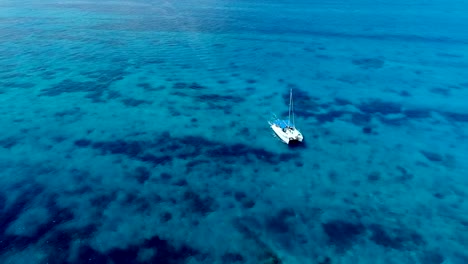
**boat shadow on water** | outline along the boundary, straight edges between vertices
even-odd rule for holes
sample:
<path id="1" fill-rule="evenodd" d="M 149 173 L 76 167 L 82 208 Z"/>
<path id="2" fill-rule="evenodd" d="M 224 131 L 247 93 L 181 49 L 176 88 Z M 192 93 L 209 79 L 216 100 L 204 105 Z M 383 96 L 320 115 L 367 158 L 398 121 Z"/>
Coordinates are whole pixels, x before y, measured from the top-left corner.
<path id="1" fill-rule="evenodd" d="M 306 141 L 298 142 L 300 141 L 290 141 L 288 145 L 288 148 L 291 149 L 303 149 L 307 148 L 307 146 Z"/>

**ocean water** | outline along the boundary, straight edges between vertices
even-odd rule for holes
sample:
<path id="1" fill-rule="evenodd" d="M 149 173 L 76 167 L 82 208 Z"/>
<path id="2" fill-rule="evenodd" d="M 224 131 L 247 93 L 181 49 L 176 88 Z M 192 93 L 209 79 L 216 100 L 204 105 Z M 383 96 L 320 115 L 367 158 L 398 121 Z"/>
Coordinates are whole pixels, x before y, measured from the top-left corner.
<path id="1" fill-rule="evenodd" d="M 0 263 L 254 263 L 258 264 L 299 263 L 398 263 L 457 264 L 468 263 L 468 72 L 468 5 L 462 1 L 370 1 L 364 0 L 284 1 L 172 0 L 88 1 L 1 1 L 0 6 L 0 246 Z M 306 136 L 304 144 L 291 148 L 275 137 L 267 122 L 273 113 L 287 118 L 290 88 L 294 94 L 296 127 Z"/>

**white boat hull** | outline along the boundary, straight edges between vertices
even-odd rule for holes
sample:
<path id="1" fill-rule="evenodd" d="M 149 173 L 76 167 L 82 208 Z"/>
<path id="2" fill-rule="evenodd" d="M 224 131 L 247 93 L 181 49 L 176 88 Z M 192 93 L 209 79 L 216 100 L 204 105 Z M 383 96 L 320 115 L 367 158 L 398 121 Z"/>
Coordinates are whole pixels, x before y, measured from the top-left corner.
<path id="1" fill-rule="evenodd" d="M 293 101 L 292 92 L 291 88 L 290 93 L 289 111 L 287 120 L 281 120 L 275 117 L 274 120 L 269 122 L 270 126 L 275 133 L 284 143 L 289 144 L 297 142 L 302 142 L 304 138 L 300 131 L 295 128 L 294 115 Z M 292 120 L 290 119 L 292 115 Z"/>
<path id="2" fill-rule="evenodd" d="M 294 128 L 287 128 L 283 129 L 277 125 L 275 124 L 270 123 L 272 129 L 275 133 L 284 143 L 289 144 L 295 142 L 302 142 L 303 140 L 303 136 L 300 132 L 300 131 Z"/>

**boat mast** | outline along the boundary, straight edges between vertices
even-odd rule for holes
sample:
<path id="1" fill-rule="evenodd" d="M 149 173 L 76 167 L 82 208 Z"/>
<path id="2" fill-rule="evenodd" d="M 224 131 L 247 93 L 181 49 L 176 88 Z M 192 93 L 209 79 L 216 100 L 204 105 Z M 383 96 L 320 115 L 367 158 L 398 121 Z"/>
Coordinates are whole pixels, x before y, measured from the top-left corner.
<path id="1" fill-rule="evenodd" d="M 288 125 L 289 126 L 290 126 L 291 120 L 292 103 L 292 87 L 290 90 L 290 95 L 289 110 Z"/>
<path id="2" fill-rule="evenodd" d="M 294 108 L 292 96 L 292 88 L 291 91 L 291 109 L 293 121 L 292 120 L 293 128 L 295 128 L 295 120 L 294 115 L 295 117 L 294 112 Z"/>

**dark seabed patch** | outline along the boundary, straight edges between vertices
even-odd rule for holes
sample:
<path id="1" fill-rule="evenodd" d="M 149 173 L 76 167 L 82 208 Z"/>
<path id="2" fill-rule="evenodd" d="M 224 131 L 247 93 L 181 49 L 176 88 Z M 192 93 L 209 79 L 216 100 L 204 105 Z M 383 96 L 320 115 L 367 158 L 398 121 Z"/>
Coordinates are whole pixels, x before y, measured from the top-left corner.
<path id="1" fill-rule="evenodd" d="M 260 238 L 255 230 L 261 229 L 261 224 L 253 218 L 241 218 L 234 220 L 233 224 L 236 229 L 243 235 L 244 235 L 247 241 L 253 243 L 253 246 L 256 247 L 259 254 L 257 255 L 258 261 L 257 263 L 272 264 L 281 264 L 283 263 L 277 254 L 263 241 Z"/>
<path id="2" fill-rule="evenodd" d="M 357 243 L 356 239 L 365 232 L 365 227 L 360 223 L 355 223 L 342 220 L 333 220 L 322 224 L 322 228 L 329 238 L 329 242 L 333 245 L 338 249 L 345 250 L 352 246 L 352 244 Z"/>
<path id="3" fill-rule="evenodd" d="M 130 98 L 124 98 L 126 99 L 122 99 L 121 102 L 128 107 L 137 107 L 141 105 L 142 104 L 151 104 L 151 101 L 138 99 Z"/>
<path id="4" fill-rule="evenodd" d="M 229 95 L 209 94 L 202 94 L 195 97 L 200 102 L 209 102 L 213 103 L 218 102 L 223 102 L 240 103 L 245 101 L 245 98 L 238 96 Z"/>
<path id="5" fill-rule="evenodd" d="M 411 93 L 407 92 L 409 91 L 404 90 L 403 91 L 399 91 L 398 94 L 403 97 L 410 97 L 412 96 Z"/>
<path id="6" fill-rule="evenodd" d="M 399 250 L 411 250 L 416 247 L 421 246 L 425 244 L 425 242 L 421 236 L 417 233 L 413 231 L 400 228 L 384 228 L 382 225 L 374 224 L 369 227 L 371 233 L 370 240 L 379 245 L 387 248 L 391 248 Z"/>
<path id="7" fill-rule="evenodd" d="M 444 160 L 444 156 L 437 153 L 431 151 L 421 150 L 420 153 L 428 160 L 432 162 L 442 162 Z"/>
<path id="8" fill-rule="evenodd" d="M 203 215 L 207 215 L 209 213 L 217 210 L 219 206 L 215 200 L 211 197 L 206 195 L 202 197 L 201 195 L 196 192 L 192 190 L 189 190 L 185 191 L 182 198 L 185 203 L 188 204 L 188 208 L 187 208 L 190 212 Z"/>
<path id="9" fill-rule="evenodd" d="M 108 85 L 101 84 L 90 81 L 84 82 L 80 82 L 67 79 L 49 88 L 44 89 L 40 92 L 42 96 L 58 96 L 64 93 L 87 93 L 86 97 L 94 99 L 98 101 L 98 100 L 107 89 Z"/>
<path id="10" fill-rule="evenodd" d="M 423 252 L 421 257 L 420 258 L 421 263 L 428 264 L 442 264 L 446 261 L 445 260 L 444 256 L 440 253 L 439 253 L 437 249 L 435 249 L 431 251 L 427 250 Z"/>
<path id="11" fill-rule="evenodd" d="M 356 125 L 359 126 L 366 126 L 371 122 L 372 118 L 372 116 L 371 115 L 359 113 L 355 112 L 356 113 L 352 113 L 351 122 Z"/>
<path id="12" fill-rule="evenodd" d="M 19 144 L 20 141 L 19 140 L 17 137 L 15 137 L 11 136 L 13 137 L 9 137 L 1 139 L 0 140 L 0 147 L 4 148 L 9 149 L 15 146 L 15 145 Z"/>
<path id="13" fill-rule="evenodd" d="M 367 175 L 367 178 L 370 183 L 371 182 L 376 182 L 380 180 L 381 178 L 381 174 L 379 172 L 375 171 L 372 172 Z"/>
<path id="14" fill-rule="evenodd" d="M 213 110 L 222 110 L 226 114 L 231 114 L 233 108 L 239 104 L 245 101 L 245 98 L 239 95 L 226 94 L 220 93 L 222 94 L 209 93 L 206 91 L 208 87 L 206 87 L 195 82 L 191 83 L 178 82 L 173 85 L 171 95 L 180 97 L 184 97 L 188 98 L 192 100 L 199 106 Z M 176 116 L 181 114 L 173 112 L 172 114 Z"/>
<path id="15" fill-rule="evenodd" d="M 107 91 L 107 95 L 106 99 L 112 99 L 110 100 L 114 99 L 121 98 L 124 96 L 118 91 L 113 90 L 109 90 Z"/>
<path id="16" fill-rule="evenodd" d="M 332 122 L 336 119 L 339 118 L 348 113 L 347 111 L 343 111 L 334 110 L 324 113 L 318 114 L 315 116 L 318 122 L 318 123 L 323 124 L 323 123 Z"/>
<path id="17" fill-rule="evenodd" d="M 295 107 L 295 115 L 306 118 L 315 117 L 320 108 L 319 98 L 311 96 L 309 93 L 294 84 L 287 84 L 287 92 L 283 93 L 282 96 L 284 104 L 289 107 L 290 99 L 290 91 L 292 88 L 293 94 L 294 106 L 301 106 L 299 107 Z"/>
<path id="18" fill-rule="evenodd" d="M 222 263 L 227 263 L 225 264 L 232 263 L 245 263 L 245 258 L 239 253 L 232 253 L 228 252 L 230 253 L 225 253 L 221 258 Z"/>
<path id="19" fill-rule="evenodd" d="M 293 209 L 285 208 L 279 211 L 274 215 L 266 219 L 266 229 L 271 232 L 276 233 L 287 233 L 291 231 L 293 227 L 294 226 L 290 223 L 290 219 L 296 216 L 296 214 Z"/>
<path id="20" fill-rule="evenodd" d="M 314 110 L 308 109 L 305 111 L 295 109 L 296 115 L 304 117 L 314 117 L 318 124 L 333 122 L 337 119 L 341 119 L 352 123 L 358 126 L 362 127 L 362 133 L 370 135 L 378 135 L 372 122 L 373 119 L 376 119 L 387 125 L 394 126 L 400 126 L 405 124 L 411 119 L 419 119 L 430 118 L 432 115 L 432 109 L 414 108 L 405 109 L 402 104 L 394 102 L 389 102 L 374 98 L 366 100 L 358 104 L 354 104 L 349 100 L 341 98 L 336 98 L 331 102 L 327 102 L 319 103 L 318 99 L 313 99 Z M 463 120 L 464 115 L 451 113 L 450 115 L 446 114 L 446 116 L 454 115 L 453 119 L 459 120 Z M 353 111 L 346 107 L 349 105 L 353 105 L 361 111 Z M 286 95 L 282 95 L 285 101 L 289 99 Z M 282 115 L 288 115 L 288 112 L 283 112 Z M 304 102 L 308 102 L 311 98 L 307 98 Z"/>
<path id="21" fill-rule="evenodd" d="M 88 77 L 94 79 L 93 81 L 77 81 L 70 79 L 66 79 L 57 84 L 47 88 L 41 90 L 41 96 L 58 96 L 65 93 L 86 93 L 85 97 L 90 99 L 94 102 L 102 102 L 106 101 L 102 97 L 104 93 L 108 91 L 109 87 L 113 82 L 117 81 L 122 80 L 125 75 L 125 71 L 118 69 L 111 69 L 107 70 L 103 70 L 94 72 L 87 72 Z"/>
<path id="22" fill-rule="evenodd" d="M 154 141 L 136 141 L 126 140 L 104 141 L 93 142 L 88 139 L 80 139 L 75 141 L 75 145 L 81 147 L 90 147 L 100 150 L 101 154 L 106 155 L 111 154 L 115 155 L 120 154 L 154 165 L 165 164 L 171 162 L 175 158 L 183 159 L 192 161 L 203 160 L 212 160 L 214 163 L 220 161 L 229 163 L 248 162 L 246 163 L 256 162 L 255 160 L 272 164 L 277 164 L 300 158 L 299 152 L 274 153 L 260 148 L 256 148 L 243 144 L 237 144 L 227 145 L 223 143 L 209 140 L 202 137 L 190 136 L 174 138 L 167 133 L 163 133 Z"/>
<path id="23" fill-rule="evenodd" d="M 373 131 L 372 127 L 366 126 L 362 128 L 362 132 L 365 134 L 372 134 L 373 132 Z"/>
<path id="24" fill-rule="evenodd" d="M 0 200 L 3 201 L 3 206 L 0 216 L 0 226 L 3 227 L 0 231 L 0 235 L 4 237 L 6 229 L 10 224 L 16 220 L 20 213 L 24 211 L 34 198 L 35 197 L 43 193 L 44 189 L 43 187 L 35 183 L 19 182 L 15 187 L 21 190 L 22 195 L 18 196 L 14 201 L 10 202 L 11 204 L 7 206 L 7 200 L 8 196 L 1 194 Z"/>
<path id="25" fill-rule="evenodd" d="M 425 109 L 407 109 L 403 111 L 403 114 L 408 118 L 415 119 L 430 118 L 431 116 L 431 110 Z"/>
<path id="26" fill-rule="evenodd" d="M 404 117 L 403 116 L 399 117 L 388 117 L 383 116 L 379 117 L 379 119 L 382 123 L 391 126 L 402 126 L 407 123 L 408 120 Z"/>
<path id="27" fill-rule="evenodd" d="M 172 89 L 179 90 L 194 90 L 198 91 L 201 90 L 205 90 L 208 88 L 196 82 L 188 83 L 181 82 L 177 82 L 173 84 Z"/>
<path id="28" fill-rule="evenodd" d="M 255 206 L 256 203 L 255 203 L 254 199 L 249 198 L 246 194 L 246 193 L 241 191 L 237 191 L 234 195 L 236 201 L 239 202 L 244 209 L 249 209 Z"/>
<path id="29" fill-rule="evenodd" d="M 377 58 L 363 58 L 359 59 L 353 59 L 352 62 L 355 65 L 363 69 L 377 69 L 382 68 L 385 62 L 383 59 Z"/>
<path id="30" fill-rule="evenodd" d="M 45 194 L 42 188 L 36 184 L 23 184 L 23 195 L 19 196 L 11 205 L 1 210 L 0 225 L 4 227 L 0 234 L 0 245 L 3 250 L 21 250 L 31 245 L 37 245 L 46 249 L 46 253 L 54 255 L 55 261 L 65 261 L 68 256 L 66 252 L 70 246 L 73 238 L 82 238 L 91 234 L 92 230 L 84 228 L 80 230 L 67 230 L 62 226 L 74 218 L 73 214 L 69 210 L 59 207 L 56 203 L 56 196 L 52 195 L 46 196 L 44 207 L 34 204 L 37 197 L 44 197 Z M 87 231 L 85 235 L 83 231 Z"/>
<path id="31" fill-rule="evenodd" d="M 352 105 L 352 102 L 346 99 L 342 98 L 335 98 L 334 101 L 336 105 L 341 106 Z"/>
<path id="32" fill-rule="evenodd" d="M 193 161 L 188 161 L 186 165 L 186 172 L 189 173 L 193 171 L 194 169 L 203 165 L 209 164 L 212 163 L 208 160 L 191 160 Z"/>
<path id="33" fill-rule="evenodd" d="M 465 57 L 461 54 L 450 53 L 444 52 L 439 52 L 435 54 L 439 57 L 446 58 L 454 59 L 452 58 L 461 58 Z"/>
<path id="34" fill-rule="evenodd" d="M 4 213 L 3 212 L 3 211 L 6 205 L 7 199 L 5 195 L 1 192 L 0 193 L 0 212 Z"/>
<path id="35" fill-rule="evenodd" d="M 408 181 L 413 179 L 414 177 L 414 175 L 407 170 L 407 169 L 401 166 L 396 166 L 397 174 L 396 180 L 402 183 L 404 183 Z"/>
<path id="36" fill-rule="evenodd" d="M 464 113 L 450 112 L 441 112 L 441 114 L 445 116 L 447 119 L 458 122 L 468 122 L 468 113 Z"/>
<path id="37" fill-rule="evenodd" d="M 145 183 L 151 176 L 151 171 L 146 168 L 142 166 L 140 166 L 136 168 L 133 175 L 132 176 L 136 178 L 137 181 L 141 184 Z"/>
<path id="38" fill-rule="evenodd" d="M 69 123 L 77 121 L 81 119 L 85 114 L 80 107 L 72 107 L 74 108 L 66 109 L 54 113 L 54 118 L 55 116 L 56 120 L 61 121 L 65 120 Z"/>
<path id="39" fill-rule="evenodd" d="M 0 82 L 0 87 L 3 88 L 12 88 L 27 89 L 32 88 L 36 86 L 37 85 L 33 83 L 21 82 Z"/>
<path id="40" fill-rule="evenodd" d="M 450 90 L 448 88 L 434 87 L 436 88 L 432 88 L 431 87 L 430 92 L 438 95 L 444 96 L 446 97 L 451 95 Z"/>
<path id="41" fill-rule="evenodd" d="M 129 246 L 125 248 L 117 248 L 113 249 L 108 252 L 100 252 L 94 249 L 86 243 L 81 244 L 77 256 L 73 259 L 71 263 L 113 263 L 117 264 L 138 263 L 165 263 L 169 264 L 184 263 L 190 258 L 195 257 L 201 253 L 188 245 L 183 245 L 179 247 L 172 245 L 170 241 L 161 239 L 158 235 L 151 238 L 146 240 L 145 240 L 138 244 Z"/>
<path id="42" fill-rule="evenodd" d="M 163 85 L 160 85 L 156 87 L 153 86 L 149 83 L 138 83 L 137 86 L 144 89 L 146 91 L 160 91 L 165 89 L 167 88 Z"/>
<path id="43" fill-rule="evenodd" d="M 361 110 L 361 112 L 368 114 L 375 114 L 379 113 L 385 115 L 393 114 L 397 114 L 402 112 L 402 105 L 398 103 L 384 101 L 379 99 L 371 99 L 356 106 Z"/>

